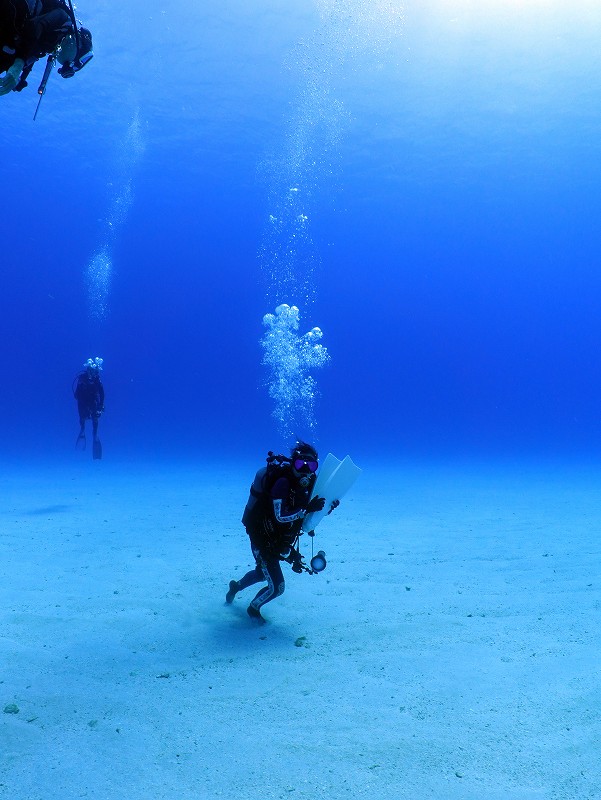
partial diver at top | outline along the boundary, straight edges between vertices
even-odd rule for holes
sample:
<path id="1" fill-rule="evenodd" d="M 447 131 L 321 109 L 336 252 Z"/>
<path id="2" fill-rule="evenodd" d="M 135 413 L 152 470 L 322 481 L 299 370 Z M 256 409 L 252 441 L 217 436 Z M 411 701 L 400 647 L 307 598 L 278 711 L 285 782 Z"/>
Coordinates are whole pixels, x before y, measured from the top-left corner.
<path id="1" fill-rule="evenodd" d="M 5 73 L 4 77 L 0 77 L 0 96 L 13 91 L 20 91 L 27 86 L 27 79 L 36 61 L 48 55 L 47 65 L 38 92 L 42 97 L 55 60 L 60 63 L 59 74 L 64 78 L 72 77 L 93 57 L 91 32 L 82 26 L 76 18 L 71 0 L 0 0 L 0 74 Z"/>

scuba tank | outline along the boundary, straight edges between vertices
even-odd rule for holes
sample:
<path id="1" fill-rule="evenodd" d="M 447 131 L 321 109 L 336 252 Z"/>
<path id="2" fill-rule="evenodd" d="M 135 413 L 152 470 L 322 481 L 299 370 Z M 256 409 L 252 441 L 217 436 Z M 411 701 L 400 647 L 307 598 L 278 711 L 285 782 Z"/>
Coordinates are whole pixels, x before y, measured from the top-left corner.
<path id="1" fill-rule="evenodd" d="M 267 465 L 259 469 L 255 475 L 249 491 L 249 497 L 242 518 L 242 522 L 247 528 L 251 526 L 266 513 L 265 506 L 269 496 L 269 492 L 276 480 L 290 468 L 291 459 L 282 455 L 276 455 L 270 450 L 266 459 Z"/>

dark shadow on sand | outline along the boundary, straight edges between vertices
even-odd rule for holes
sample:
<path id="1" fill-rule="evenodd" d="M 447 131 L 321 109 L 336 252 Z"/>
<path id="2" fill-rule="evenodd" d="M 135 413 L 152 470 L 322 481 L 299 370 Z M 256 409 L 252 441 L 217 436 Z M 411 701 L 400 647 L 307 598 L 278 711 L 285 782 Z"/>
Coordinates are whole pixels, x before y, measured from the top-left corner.
<path id="1" fill-rule="evenodd" d="M 246 604 L 235 602 L 231 605 L 223 604 L 223 615 L 216 615 L 214 622 L 207 630 L 214 644 L 223 653 L 231 655 L 241 655 L 253 650 L 259 645 L 286 651 L 294 641 L 296 634 L 289 628 L 281 623 L 274 613 L 274 620 L 267 619 L 265 624 L 260 624 L 249 617 L 246 611 Z"/>
<path id="2" fill-rule="evenodd" d="M 25 512 L 26 515 L 32 516 L 39 515 L 43 515 L 66 512 L 73 507 L 69 505 L 59 504 L 40 508 Z"/>

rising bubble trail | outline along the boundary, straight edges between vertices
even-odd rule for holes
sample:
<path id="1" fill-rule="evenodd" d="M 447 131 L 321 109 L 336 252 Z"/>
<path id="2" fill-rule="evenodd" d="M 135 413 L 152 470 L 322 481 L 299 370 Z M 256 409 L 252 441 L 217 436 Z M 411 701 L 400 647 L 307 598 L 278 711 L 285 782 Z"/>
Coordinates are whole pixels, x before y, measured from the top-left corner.
<path id="1" fill-rule="evenodd" d="M 112 193 L 106 218 L 102 222 L 103 227 L 100 244 L 91 257 L 85 269 L 85 281 L 87 290 L 89 314 L 92 319 L 101 320 L 107 316 L 109 308 L 109 298 L 113 273 L 113 253 L 118 234 L 124 224 L 133 201 L 133 179 L 134 171 L 144 151 L 144 145 L 138 111 L 136 111 L 120 149 L 114 171 L 115 173 L 112 183 Z"/>
<path id="2" fill-rule="evenodd" d="M 297 43 L 286 62 L 286 67 L 298 79 L 298 90 L 287 117 L 282 145 L 279 152 L 271 153 L 261 166 L 267 184 L 269 212 L 266 217 L 259 257 L 269 308 L 276 306 L 275 314 L 266 314 L 263 321 L 267 331 L 262 340 L 264 352 L 263 362 L 269 370 L 268 391 L 275 404 L 274 414 L 280 434 L 287 436 L 314 433 L 317 384 L 311 372 L 325 364 L 329 358 L 326 348 L 319 343 L 323 333 L 316 327 L 304 335 L 298 335 L 300 308 L 312 306 L 316 293 L 316 274 L 323 261 L 311 235 L 314 218 L 330 194 L 338 175 L 339 147 L 344 131 L 351 121 L 352 115 L 337 96 L 337 90 L 357 71 L 362 71 L 365 64 L 377 66 L 381 57 L 401 35 L 402 11 L 400 0 L 316 0 L 318 25 L 310 37 Z"/>

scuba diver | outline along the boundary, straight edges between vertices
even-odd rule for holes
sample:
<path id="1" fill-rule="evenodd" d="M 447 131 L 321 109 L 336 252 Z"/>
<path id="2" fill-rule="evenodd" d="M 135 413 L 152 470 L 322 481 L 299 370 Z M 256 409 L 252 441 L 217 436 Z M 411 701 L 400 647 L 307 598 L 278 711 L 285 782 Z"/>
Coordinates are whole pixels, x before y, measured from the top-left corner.
<path id="1" fill-rule="evenodd" d="M 303 563 L 302 556 L 295 546 L 300 535 L 304 517 L 309 513 L 322 510 L 326 499 L 319 497 L 310 498 L 318 467 L 318 454 L 314 447 L 300 440 L 291 451 L 291 457 L 269 453 L 267 459 L 267 465 L 256 473 L 242 520 L 250 539 L 251 549 L 257 566 L 238 581 L 231 580 L 225 600 L 230 605 L 239 591 L 264 580 L 268 584 L 260 589 L 247 608 L 248 616 L 260 623 L 265 622 L 260 610 L 262 606 L 281 595 L 286 588 L 280 561 L 291 563 L 294 572 L 310 571 Z M 339 504 L 335 500 L 328 514 Z"/>
<path id="2" fill-rule="evenodd" d="M 86 420 L 92 419 L 93 445 L 93 459 L 102 459 L 102 446 L 98 436 L 98 421 L 104 410 L 104 388 L 100 378 L 103 362 L 102 358 L 97 357 L 93 359 L 89 357 L 84 364 L 84 369 L 75 377 L 72 388 L 73 394 L 77 402 L 80 426 L 80 431 L 76 441 L 76 449 L 85 450 L 86 445 L 85 424 Z"/>
<path id="3" fill-rule="evenodd" d="M 6 73 L 0 80 L 0 96 L 13 91 L 20 91 L 27 86 L 27 79 L 36 61 L 48 54 L 48 60 L 43 80 L 38 91 L 42 96 L 55 59 L 62 65 L 57 72 L 64 78 L 72 77 L 93 57 L 91 32 L 78 23 L 71 0 L 0 0 L 0 73 Z"/>

